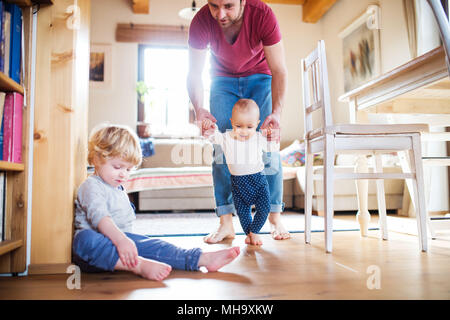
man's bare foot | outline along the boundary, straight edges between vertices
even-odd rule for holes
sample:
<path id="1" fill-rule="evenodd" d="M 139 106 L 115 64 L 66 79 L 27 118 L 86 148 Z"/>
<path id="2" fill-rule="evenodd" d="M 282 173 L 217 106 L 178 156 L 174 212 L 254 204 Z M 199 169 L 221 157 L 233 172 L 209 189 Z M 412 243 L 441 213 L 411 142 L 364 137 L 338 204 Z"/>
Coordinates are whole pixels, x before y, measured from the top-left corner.
<path id="1" fill-rule="evenodd" d="M 240 253 L 240 249 L 241 248 L 237 247 L 230 248 L 212 252 L 203 252 L 201 255 L 198 263 L 199 267 L 205 266 L 209 272 L 213 272 L 217 271 L 224 266 L 228 264 L 236 258 Z"/>
<path id="2" fill-rule="evenodd" d="M 254 245 L 258 245 L 258 246 L 262 245 L 262 241 L 259 235 L 254 233 L 250 232 L 247 236 L 245 240 L 246 245 L 247 244 Z"/>
<path id="3" fill-rule="evenodd" d="M 283 240 L 291 238 L 290 234 L 285 228 L 282 223 L 281 218 L 281 214 L 279 213 L 270 213 L 268 218 L 271 228 L 271 234 L 273 239 L 278 240 Z"/>
<path id="4" fill-rule="evenodd" d="M 209 234 L 203 238 L 204 242 L 211 244 L 217 243 L 227 238 L 235 238 L 235 233 L 232 218 L 232 214 L 228 214 L 220 216 L 220 224 L 217 230 L 216 231 Z"/>
<path id="5" fill-rule="evenodd" d="M 142 257 L 138 257 L 138 263 L 134 268 L 129 268 L 122 264 L 121 260 L 119 259 L 115 267 L 115 270 L 122 270 L 131 271 L 136 274 L 141 276 L 144 278 L 151 280 L 161 281 L 167 277 L 170 273 L 172 269 L 170 265 L 160 262 L 154 260 L 148 259 Z"/>

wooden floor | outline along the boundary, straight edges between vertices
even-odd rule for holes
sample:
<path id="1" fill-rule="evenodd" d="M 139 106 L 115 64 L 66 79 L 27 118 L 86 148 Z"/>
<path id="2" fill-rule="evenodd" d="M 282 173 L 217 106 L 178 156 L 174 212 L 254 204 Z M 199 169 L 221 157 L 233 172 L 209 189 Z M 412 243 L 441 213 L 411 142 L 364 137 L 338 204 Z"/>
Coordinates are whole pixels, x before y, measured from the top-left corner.
<path id="1" fill-rule="evenodd" d="M 261 248 L 244 245 L 244 236 L 238 236 L 232 241 L 215 245 L 205 245 L 200 237 L 183 237 L 165 238 L 165 240 L 186 248 L 197 246 L 210 250 L 236 245 L 241 246 L 241 254 L 234 262 L 215 273 L 173 271 L 169 277 L 162 282 L 147 281 L 132 274 L 122 272 L 81 275 L 81 289 L 69 290 L 66 284 L 69 274 L 16 277 L 0 277 L 0 299 L 99 299 L 202 300 L 260 299 L 264 300 L 277 299 L 287 300 L 298 299 L 450 299 L 450 235 L 445 233 L 436 240 L 430 240 L 430 248 L 428 253 L 419 252 L 418 237 L 391 231 L 389 241 L 379 240 L 378 231 L 369 231 L 368 238 L 361 238 L 359 231 L 333 232 L 333 254 L 324 253 L 324 233 L 312 233 L 312 243 L 308 245 L 304 243 L 304 233 L 294 233 L 292 239 L 284 241 L 273 241 L 268 234 L 262 236 L 264 244 Z M 374 288 L 376 278 L 380 280 L 380 289 Z"/>

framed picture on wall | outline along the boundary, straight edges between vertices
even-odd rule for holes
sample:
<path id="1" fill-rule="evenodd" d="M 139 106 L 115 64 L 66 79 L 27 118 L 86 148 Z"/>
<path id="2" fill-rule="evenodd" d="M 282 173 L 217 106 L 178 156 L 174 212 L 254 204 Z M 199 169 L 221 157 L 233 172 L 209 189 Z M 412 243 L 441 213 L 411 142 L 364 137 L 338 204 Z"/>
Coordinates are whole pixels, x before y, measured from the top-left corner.
<path id="1" fill-rule="evenodd" d="M 370 5 L 364 14 L 363 14 L 338 34 L 342 40 L 343 56 L 344 84 L 344 91 L 347 92 L 352 90 L 371 80 L 380 74 L 381 70 L 379 25 L 379 7 L 375 5 Z"/>
<path id="2" fill-rule="evenodd" d="M 111 69 L 112 65 L 111 46 L 110 44 L 91 44 L 90 49 L 90 63 L 89 74 L 90 86 L 94 88 L 107 89 L 111 88 Z"/>

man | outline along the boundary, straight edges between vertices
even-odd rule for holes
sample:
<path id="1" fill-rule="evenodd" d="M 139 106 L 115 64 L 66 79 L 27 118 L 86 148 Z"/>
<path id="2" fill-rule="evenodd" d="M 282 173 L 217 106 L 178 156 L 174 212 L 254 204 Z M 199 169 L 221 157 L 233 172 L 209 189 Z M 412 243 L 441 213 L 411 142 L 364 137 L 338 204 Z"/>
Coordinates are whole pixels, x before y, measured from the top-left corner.
<path id="1" fill-rule="evenodd" d="M 241 98 L 254 99 L 260 108 L 261 129 L 271 129 L 271 139 L 280 140 L 280 119 L 287 83 L 287 73 L 284 57 L 284 49 L 278 24 L 272 9 L 259 0 L 208 0 L 208 4 L 201 8 L 192 21 L 189 32 L 189 69 L 187 85 L 190 98 L 195 110 L 197 121 L 201 122 L 206 118 L 211 119 L 218 127 L 221 132 L 231 128 L 230 118 L 233 105 Z M 216 243 L 226 238 L 233 238 L 235 234 L 232 221 L 232 215 L 235 211 L 231 194 L 230 174 L 219 146 L 214 145 L 215 156 L 212 168 L 217 215 L 221 218 L 218 230 L 205 237 L 204 241 L 208 243 Z M 282 202 L 282 188 L 283 184 L 281 164 L 279 153 L 266 154 L 266 175 L 271 196 L 271 206 L 269 218 L 273 238 L 277 240 L 287 239 L 291 236 L 282 225 L 280 214 L 284 206 Z M 203 91 L 202 74 L 208 45 L 211 51 L 212 78 L 210 96 L 210 112 L 203 108 Z"/>

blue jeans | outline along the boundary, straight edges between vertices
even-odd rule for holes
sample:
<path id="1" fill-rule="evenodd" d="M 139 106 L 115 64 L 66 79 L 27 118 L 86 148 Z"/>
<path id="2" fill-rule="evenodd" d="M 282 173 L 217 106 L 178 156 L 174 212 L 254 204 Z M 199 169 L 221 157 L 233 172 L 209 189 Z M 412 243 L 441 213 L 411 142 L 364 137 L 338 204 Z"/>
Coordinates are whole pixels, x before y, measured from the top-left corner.
<path id="1" fill-rule="evenodd" d="M 109 238 L 100 233 L 93 230 L 83 230 L 76 235 L 73 242 L 73 259 L 75 263 L 79 265 L 82 270 L 86 272 L 93 271 L 113 271 L 115 266 L 119 260 L 119 256 L 116 248 Z M 192 271 L 198 270 L 198 262 L 202 251 L 200 248 L 184 249 L 159 239 L 150 238 L 146 236 L 129 233 L 125 233 L 127 237 L 135 242 L 139 256 L 165 263 L 176 269 Z"/>
<path id="2" fill-rule="evenodd" d="M 230 120 L 233 106 L 239 99 L 244 98 L 253 99 L 259 107 L 260 111 L 260 122 L 258 130 L 264 121 L 266 117 L 272 113 L 271 76 L 264 74 L 257 74 L 246 77 L 235 78 L 231 77 L 214 77 L 211 82 L 210 97 L 210 112 L 217 119 L 216 123 L 220 132 L 224 132 L 232 129 Z M 212 171 L 214 186 L 214 192 L 216 204 L 216 213 L 218 216 L 236 212 L 232 199 L 230 175 L 221 147 L 218 145 L 214 145 L 214 154 L 212 166 Z M 264 153 L 263 160 L 265 165 L 264 174 L 266 174 L 270 193 L 270 212 L 281 212 L 284 208 L 284 203 L 282 202 L 283 192 L 283 180 L 280 156 L 278 152 Z"/>

